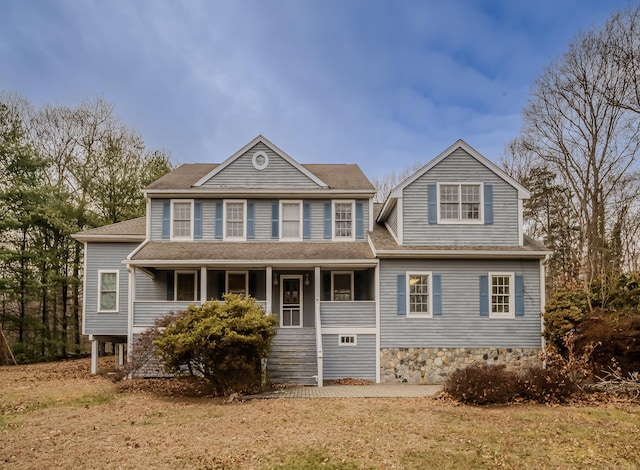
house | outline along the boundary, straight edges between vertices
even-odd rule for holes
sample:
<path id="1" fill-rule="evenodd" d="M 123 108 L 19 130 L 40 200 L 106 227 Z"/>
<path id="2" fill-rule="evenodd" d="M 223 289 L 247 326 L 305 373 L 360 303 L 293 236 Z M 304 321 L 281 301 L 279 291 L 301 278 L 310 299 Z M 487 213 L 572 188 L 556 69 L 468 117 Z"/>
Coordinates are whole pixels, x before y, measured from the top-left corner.
<path id="1" fill-rule="evenodd" d="M 233 292 L 255 297 L 268 313 L 276 315 L 278 330 L 268 362 L 269 378 L 274 382 L 322 385 L 323 381 L 351 377 L 386 382 L 438 383 L 453 369 L 477 361 L 506 364 L 512 368 L 535 361 L 542 347 L 540 312 L 544 309 L 544 261 L 549 251 L 523 234 L 522 205 L 529 192 L 461 139 L 395 188 L 383 204 L 373 204 L 374 188 L 356 164 L 301 164 L 260 135 L 220 164 L 185 164 L 143 189 L 147 204 L 146 217 L 85 231 L 74 236 L 85 245 L 84 315 L 83 331 L 92 341 L 92 373 L 97 371 L 98 342 L 116 342 L 120 364 L 138 335 L 165 314 Z"/>

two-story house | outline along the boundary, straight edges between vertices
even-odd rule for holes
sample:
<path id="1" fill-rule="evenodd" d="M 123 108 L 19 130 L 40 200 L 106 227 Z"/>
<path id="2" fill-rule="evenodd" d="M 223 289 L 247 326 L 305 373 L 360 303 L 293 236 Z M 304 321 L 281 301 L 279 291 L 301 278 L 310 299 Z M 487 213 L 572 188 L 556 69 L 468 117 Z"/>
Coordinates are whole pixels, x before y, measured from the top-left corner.
<path id="1" fill-rule="evenodd" d="M 82 232 L 74 236 L 85 244 L 85 267 L 83 332 L 92 340 L 92 372 L 97 372 L 98 342 L 117 342 L 120 361 L 133 348 L 136 337 L 165 314 L 232 293 L 255 296 L 269 314 L 276 315 L 278 330 L 268 362 L 270 381 L 322 385 L 323 380 L 351 377 L 387 382 L 433 383 L 441 381 L 450 370 L 475 361 L 498 362 L 514 366 L 535 360 L 542 346 L 540 313 L 544 307 L 544 260 L 547 250 L 523 234 L 522 200 L 530 196 L 527 190 L 461 140 L 457 142 L 394 189 L 384 204 L 373 204 L 374 188 L 356 164 L 301 164 L 260 135 L 221 164 L 185 164 L 143 189 L 147 204 L 147 217 Z"/>

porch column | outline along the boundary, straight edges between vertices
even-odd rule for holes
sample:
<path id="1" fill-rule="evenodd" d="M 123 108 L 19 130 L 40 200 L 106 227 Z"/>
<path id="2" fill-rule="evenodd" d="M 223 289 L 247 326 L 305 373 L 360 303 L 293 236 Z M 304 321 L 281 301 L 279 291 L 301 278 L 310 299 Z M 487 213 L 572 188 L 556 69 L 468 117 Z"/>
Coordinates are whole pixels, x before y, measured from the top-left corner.
<path id="1" fill-rule="evenodd" d="M 97 374 L 98 370 L 98 348 L 99 344 L 98 340 L 93 337 L 93 334 L 91 337 L 91 374 Z"/>
<path id="2" fill-rule="evenodd" d="M 116 368 L 120 369 L 124 364 L 125 346 L 125 344 L 123 343 L 119 343 L 118 345 L 117 343 L 116 354 L 117 361 L 116 363 L 118 367 Z"/>
<path id="3" fill-rule="evenodd" d="M 207 268 L 205 267 L 201 267 L 200 286 L 201 293 L 200 298 L 201 303 L 208 301 L 207 284 Z"/>
<path id="4" fill-rule="evenodd" d="M 320 283 L 321 279 L 320 272 L 320 267 L 316 266 L 314 269 L 314 287 L 315 309 L 316 342 L 317 356 L 317 381 L 318 387 L 323 387 L 323 362 L 322 339 L 322 330 L 320 310 L 320 302 L 321 288 Z"/>
<path id="5" fill-rule="evenodd" d="M 272 271 L 272 266 L 267 266 L 265 270 L 266 286 L 265 285 L 266 295 L 266 302 L 265 309 L 267 314 L 272 314 L 272 292 L 273 288 Z"/>

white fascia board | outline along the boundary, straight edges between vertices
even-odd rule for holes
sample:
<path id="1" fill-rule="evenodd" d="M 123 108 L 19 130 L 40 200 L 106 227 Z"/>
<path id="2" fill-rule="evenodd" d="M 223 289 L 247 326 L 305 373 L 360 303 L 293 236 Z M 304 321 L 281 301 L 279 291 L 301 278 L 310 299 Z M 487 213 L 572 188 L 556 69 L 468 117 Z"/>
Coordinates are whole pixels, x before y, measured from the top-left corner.
<path id="1" fill-rule="evenodd" d="M 78 234 L 73 234 L 72 237 L 76 240 L 82 242 L 141 242 L 145 241 L 146 236 L 142 235 L 98 235 L 84 234 L 80 233 Z"/>
<path id="2" fill-rule="evenodd" d="M 329 267 L 375 267 L 380 262 L 376 259 L 364 259 L 342 260 L 329 259 L 311 260 L 307 259 L 295 260 L 270 260 L 267 259 L 263 260 L 132 260 L 125 262 L 129 265 L 134 266 L 144 266 L 165 267 L 169 266 L 190 267 L 215 266 L 254 267 L 261 267 L 270 266 L 279 268 L 316 266 Z"/>
<path id="3" fill-rule="evenodd" d="M 252 140 L 219 165 L 206 175 L 196 182 L 193 186 L 198 187 L 202 185 L 214 176 L 220 172 L 258 143 L 262 143 L 268 147 L 274 152 L 319 186 L 327 188 L 327 184 L 314 175 L 286 153 L 271 142 L 262 135 L 259 135 Z"/>
<path id="4" fill-rule="evenodd" d="M 379 250 L 374 252 L 377 257 L 382 258 L 450 258 L 455 259 L 459 258 L 474 259 L 508 258 L 529 259 L 542 259 L 550 253 L 546 251 L 503 251 L 481 250 L 462 250 L 458 251 L 446 250 L 431 250 L 427 251 L 415 250 Z"/>
<path id="5" fill-rule="evenodd" d="M 397 201 L 402 195 L 402 191 L 400 191 L 399 196 L 395 196 L 391 194 L 389 196 L 385 202 L 376 220 L 377 222 L 381 222 L 386 219 L 386 218 L 397 203 Z"/>
<path id="6" fill-rule="evenodd" d="M 373 197 L 375 193 L 370 190 L 351 190 L 322 188 L 307 190 L 279 188 L 230 188 L 226 187 L 222 188 L 208 188 L 178 190 L 174 189 L 160 190 L 152 190 L 144 192 L 145 197 L 166 199 L 169 198 L 181 198 L 190 197 L 195 199 L 206 197 L 223 198 L 228 197 L 249 196 L 275 198 L 281 196 L 314 199 L 326 198 L 328 196 L 339 198 L 356 198 L 360 199 Z"/>

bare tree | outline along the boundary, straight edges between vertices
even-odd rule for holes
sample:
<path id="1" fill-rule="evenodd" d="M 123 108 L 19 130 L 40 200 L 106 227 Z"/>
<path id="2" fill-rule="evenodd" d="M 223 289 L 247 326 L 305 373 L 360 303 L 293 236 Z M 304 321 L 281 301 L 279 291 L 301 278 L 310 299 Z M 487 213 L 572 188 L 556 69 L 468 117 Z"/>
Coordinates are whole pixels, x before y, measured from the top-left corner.
<path id="1" fill-rule="evenodd" d="M 379 203 L 385 202 L 388 196 L 393 189 L 410 176 L 421 168 L 424 164 L 417 162 L 412 165 L 397 173 L 394 169 L 388 174 L 381 177 L 375 177 L 372 182 L 376 190 L 376 193 L 374 197 L 374 202 Z"/>

